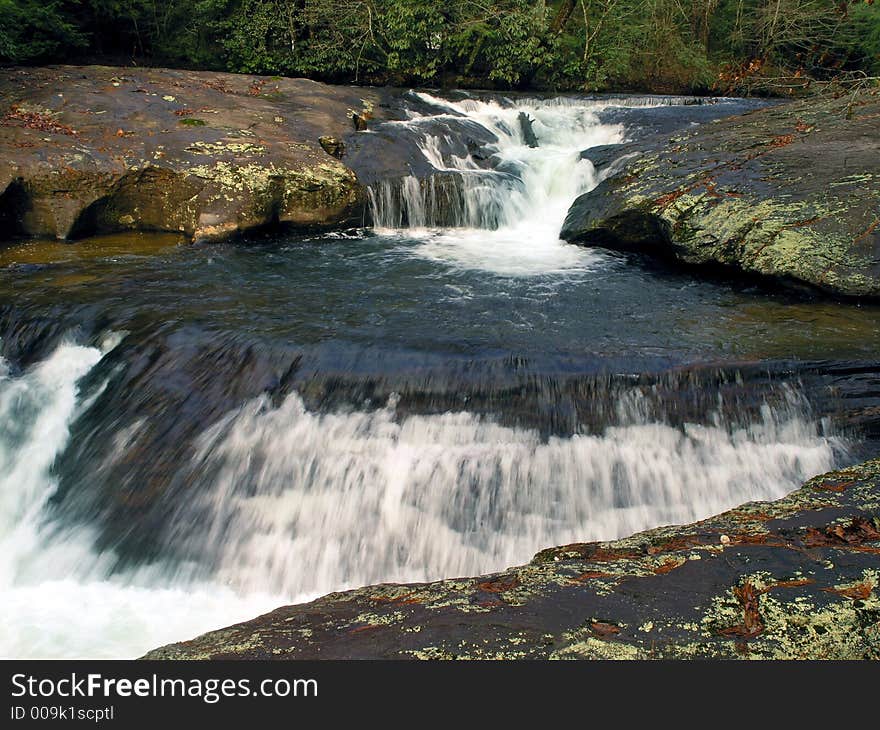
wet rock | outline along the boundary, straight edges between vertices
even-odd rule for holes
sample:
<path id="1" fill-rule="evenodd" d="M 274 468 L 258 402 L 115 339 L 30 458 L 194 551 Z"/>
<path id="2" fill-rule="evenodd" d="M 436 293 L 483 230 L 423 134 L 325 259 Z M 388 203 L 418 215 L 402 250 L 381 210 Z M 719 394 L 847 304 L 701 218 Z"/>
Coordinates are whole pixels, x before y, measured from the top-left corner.
<path id="1" fill-rule="evenodd" d="M 812 478 L 800 489 L 776 502 L 749 504 L 693 525 L 655 529 L 613 542 L 566 545 L 542 550 L 530 563 L 494 575 L 421 584 L 375 586 L 329 595 L 307 604 L 283 607 L 250 621 L 151 651 L 150 659 L 525 658 L 605 659 L 683 658 L 880 659 L 880 460 Z"/>
<path id="2" fill-rule="evenodd" d="M 351 131 L 352 108 L 371 115 L 380 93 L 358 88 L 329 86 L 302 79 L 274 78 L 179 70 L 60 66 L 48 68 L 9 68 L 0 70 L 0 237 L 20 235 L 73 239 L 94 234 L 125 230 L 163 230 L 179 232 L 199 241 L 223 238 L 253 228 L 277 224 L 305 227 L 333 226 L 358 219 L 365 195 L 354 171 L 337 160 Z"/>
<path id="3" fill-rule="evenodd" d="M 851 99 L 811 100 L 779 105 L 693 128 L 647 147 L 641 144 L 599 187 L 574 201 L 560 235 L 569 242 L 639 253 L 689 265 L 710 265 L 807 285 L 843 296 L 880 297 L 880 149 L 876 143 L 880 122 L 880 97 L 865 95 L 850 106 Z M 613 152 L 599 150 L 597 164 L 613 164 Z"/>
<path id="4" fill-rule="evenodd" d="M 334 137 L 327 135 L 319 137 L 319 143 L 326 152 L 339 160 L 343 155 L 345 151 L 345 144 Z"/>
<path id="5" fill-rule="evenodd" d="M 537 138 L 534 131 L 532 119 L 524 112 L 520 112 L 518 116 L 518 121 L 523 138 L 527 146 L 531 148 L 536 148 L 539 146 Z"/>

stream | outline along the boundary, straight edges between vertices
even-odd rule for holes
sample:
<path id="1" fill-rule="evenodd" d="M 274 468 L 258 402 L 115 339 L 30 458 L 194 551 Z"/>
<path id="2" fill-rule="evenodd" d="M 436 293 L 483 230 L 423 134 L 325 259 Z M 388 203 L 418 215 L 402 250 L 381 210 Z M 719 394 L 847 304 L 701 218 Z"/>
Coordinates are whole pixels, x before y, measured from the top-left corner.
<path id="1" fill-rule="evenodd" d="M 77 242 L 27 241 L 0 248 L 0 585 L 4 594 L 0 657 L 130 657 L 291 603 L 366 584 L 478 575 L 527 561 L 548 545 L 622 537 L 650 527 L 696 521 L 750 500 L 778 499 L 813 475 L 878 454 L 880 431 L 880 307 L 818 298 L 762 284 L 675 272 L 617 254 L 565 244 L 557 236 L 570 203 L 608 174 L 580 154 L 590 148 L 623 143 L 691 113 L 684 126 L 744 110 L 745 101 L 721 100 L 708 112 L 679 99 L 489 98 L 417 94 L 403 120 L 386 122 L 378 132 L 406 140 L 437 175 L 374 181 L 369 190 L 370 214 L 363 228 L 313 235 L 269 234 L 234 243 L 190 246 L 171 234 L 119 234 Z"/>

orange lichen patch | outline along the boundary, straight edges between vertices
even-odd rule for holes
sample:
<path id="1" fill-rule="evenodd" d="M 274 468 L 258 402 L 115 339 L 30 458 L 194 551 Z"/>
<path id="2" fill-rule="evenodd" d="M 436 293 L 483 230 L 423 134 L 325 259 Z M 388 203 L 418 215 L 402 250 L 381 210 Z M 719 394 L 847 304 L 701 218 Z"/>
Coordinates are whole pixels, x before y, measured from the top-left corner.
<path id="1" fill-rule="evenodd" d="M 815 584 L 815 580 L 811 579 L 796 579 L 798 580 L 781 581 L 770 584 L 764 587 L 760 592 L 765 593 L 777 588 L 793 588 Z"/>
<path id="2" fill-rule="evenodd" d="M 595 621 L 590 624 L 591 631 L 598 636 L 603 637 L 609 637 L 620 633 L 619 627 L 611 623 L 599 621 Z"/>
<path id="3" fill-rule="evenodd" d="M 413 591 L 399 596 L 393 596 L 381 595 L 372 597 L 371 600 L 378 603 L 384 603 L 400 605 L 407 605 L 420 604 L 421 600 L 414 595 Z"/>
<path id="4" fill-rule="evenodd" d="M 488 581 L 477 584 L 477 588 L 482 591 L 492 593 L 502 593 L 508 590 L 512 590 L 520 585 L 520 580 L 516 577 L 509 579 L 503 579 Z"/>
<path id="5" fill-rule="evenodd" d="M 846 588 L 824 588 L 823 591 L 833 593 L 840 596 L 854 600 L 865 600 L 869 598 L 874 588 L 873 584 L 869 582 L 860 582 Z"/>
<path id="6" fill-rule="evenodd" d="M 683 188 L 662 196 L 654 200 L 654 205 L 660 208 L 665 208 L 683 196 L 691 190 L 691 188 Z"/>
<path id="7" fill-rule="evenodd" d="M 266 84 L 268 80 L 262 79 L 253 81 L 248 90 L 248 95 L 254 97 L 258 96 L 263 92 L 263 88 Z"/>
<path id="8" fill-rule="evenodd" d="M 742 623 L 719 631 L 718 633 L 723 636 L 732 636 L 744 639 L 754 638 L 764 631 L 764 626 L 759 609 L 759 600 L 760 592 L 749 581 L 745 581 L 742 585 L 734 588 L 733 593 L 742 606 L 744 619 Z"/>
<path id="9" fill-rule="evenodd" d="M 580 583 L 594 579 L 597 579 L 613 577 L 610 573 L 599 571 L 588 571 L 570 579 L 573 582 Z"/>
<path id="10" fill-rule="evenodd" d="M 678 537 L 656 545 L 652 545 L 647 548 L 647 553 L 650 555 L 694 548 L 705 544 L 706 543 L 697 536 L 690 535 L 686 536 Z"/>
<path id="11" fill-rule="evenodd" d="M 380 628 L 383 624 L 366 624 L 368 625 L 361 626 L 350 630 L 348 633 L 351 634 L 359 633 Z"/>
<path id="12" fill-rule="evenodd" d="M 535 560 L 541 562 L 567 560 L 578 560 L 600 562 L 612 562 L 623 559 L 630 559 L 644 557 L 641 553 L 631 549 L 621 548 L 606 548 L 597 543 L 574 543 L 567 545 L 543 550 L 536 555 Z"/>
<path id="13" fill-rule="evenodd" d="M 683 561 L 672 559 L 666 561 L 652 571 L 656 574 L 666 574 L 679 567 L 685 563 L 681 562 Z"/>
<path id="14" fill-rule="evenodd" d="M 794 129 L 799 133 L 803 134 L 812 131 L 815 127 L 807 123 L 800 119 L 798 119 Z"/>
<path id="15" fill-rule="evenodd" d="M 725 197 L 742 198 L 743 194 L 738 192 L 725 190 L 719 191 L 716 182 L 710 179 L 705 184 L 706 191 L 711 197 L 721 199 Z"/>
<path id="16" fill-rule="evenodd" d="M 854 243 L 859 243 L 866 239 L 877 230 L 880 225 L 880 218 L 874 220 L 874 221 L 864 232 L 854 239 Z"/>
<path id="17" fill-rule="evenodd" d="M 592 561 L 599 562 L 612 562 L 624 559 L 633 559 L 641 556 L 635 551 L 623 549 L 621 550 L 599 548 L 585 557 Z"/>
<path id="18" fill-rule="evenodd" d="M 188 116 L 194 113 L 194 109 L 184 108 L 182 109 L 174 110 L 174 114 L 178 116 L 183 117 Z"/>
<path id="19" fill-rule="evenodd" d="M 802 227 L 811 225 L 823 219 L 821 216 L 816 216 L 811 218 L 799 221 L 794 222 L 783 226 L 788 229 Z"/>
<path id="20" fill-rule="evenodd" d="M 774 547 L 779 547 L 785 544 L 773 535 L 767 534 L 747 534 L 743 535 L 731 536 L 731 544 L 736 545 L 760 545 Z"/>
<path id="21" fill-rule="evenodd" d="M 764 523 L 777 518 L 777 516 L 766 512 L 755 511 L 733 515 L 738 522 L 760 522 Z"/>
<path id="22" fill-rule="evenodd" d="M 794 134 L 786 134 L 784 135 L 778 135 L 772 138 L 768 145 L 769 149 L 778 149 L 790 145 L 796 138 Z"/>
<path id="23" fill-rule="evenodd" d="M 217 91 L 224 93 L 232 93 L 232 90 L 220 81 L 210 80 L 205 80 L 201 82 L 204 86 L 211 89 Z"/>

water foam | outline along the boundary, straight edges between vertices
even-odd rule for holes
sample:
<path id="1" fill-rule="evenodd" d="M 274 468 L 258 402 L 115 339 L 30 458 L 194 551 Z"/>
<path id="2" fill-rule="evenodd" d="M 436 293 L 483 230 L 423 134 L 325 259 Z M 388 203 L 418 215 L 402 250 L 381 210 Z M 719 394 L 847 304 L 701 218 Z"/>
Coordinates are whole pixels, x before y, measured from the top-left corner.
<path id="1" fill-rule="evenodd" d="M 102 349 L 67 343 L 60 345 L 48 359 L 22 374 L 13 375 L 7 363 L 0 359 L 0 585 L 3 595 L 3 619 L 0 623 L 0 658 L 107 658 L 136 657 L 152 647 L 250 617 L 285 602 L 286 598 L 256 593 L 246 597 L 221 584 L 174 580 L 174 568 L 164 566 L 126 574 L 112 574 L 113 555 L 95 552 L 93 535 L 87 526 L 68 525 L 49 503 L 59 484 L 51 466 L 70 440 L 70 425 L 89 404 L 79 392 L 78 383 L 102 358 Z"/>
<path id="2" fill-rule="evenodd" d="M 462 268 L 478 269 L 505 276 L 530 276 L 589 270 L 602 260 L 601 254 L 568 246 L 557 237 L 570 204 L 577 196 L 594 188 L 603 178 L 580 152 L 594 146 L 620 143 L 625 139 L 622 124 L 601 124 L 596 112 L 609 104 L 599 102 L 526 99 L 510 105 L 469 99 L 454 103 L 424 93 L 417 96 L 438 110 L 437 115 L 416 115 L 403 123 L 418 139 L 421 152 L 439 175 L 422 179 L 410 176 L 398 181 L 383 181 L 369 189 L 373 221 L 379 233 L 418 239 L 414 254 Z M 443 152 L 452 148 L 452 138 L 431 133 L 438 119 L 461 120 L 477 125 L 496 142 L 488 146 L 493 159 L 489 170 L 469 153 L 462 156 Z M 519 116 L 526 114 L 540 146 L 529 147 Z"/>
<path id="3" fill-rule="evenodd" d="M 803 400 L 792 390 L 786 403 L 776 407 L 765 406 L 759 420 L 745 427 L 727 423 L 719 414 L 712 425 L 686 424 L 682 429 L 645 419 L 638 397 L 633 395 L 629 422 L 598 434 L 542 439 L 536 431 L 502 426 L 490 419 L 465 412 L 395 418 L 394 402 L 373 412 L 310 413 L 296 393 L 276 407 L 261 397 L 236 410 L 203 434 L 194 470 L 211 475 L 212 485 L 201 503 L 181 506 L 175 539 L 184 541 L 195 555 L 214 560 L 213 570 L 224 582 L 248 591 L 276 586 L 303 598 L 347 587 L 382 581 L 416 581 L 485 573 L 528 560 L 539 548 L 576 541 L 616 538 L 660 524 L 688 523 L 750 500 L 778 499 L 808 477 L 832 467 L 844 444 L 824 434 Z M 187 529 L 196 514 L 203 529 L 196 533 Z"/>

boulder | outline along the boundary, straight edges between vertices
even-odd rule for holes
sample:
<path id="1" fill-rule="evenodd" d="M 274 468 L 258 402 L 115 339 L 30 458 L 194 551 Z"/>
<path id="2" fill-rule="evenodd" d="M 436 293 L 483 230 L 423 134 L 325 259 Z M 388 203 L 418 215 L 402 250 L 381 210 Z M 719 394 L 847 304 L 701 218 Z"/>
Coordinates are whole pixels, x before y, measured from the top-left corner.
<path id="1" fill-rule="evenodd" d="M 265 225 L 284 224 L 300 227 L 332 226 L 358 219 L 364 196 L 355 172 L 338 159 L 344 155 L 346 137 L 354 134 L 351 119 L 378 105 L 378 92 L 354 87 L 329 86 L 309 80 L 162 69 L 57 66 L 0 70 L 0 236 L 26 235 L 72 239 L 99 233 L 133 229 L 175 231 L 197 240 L 219 239 Z"/>
<path id="2" fill-rule="evenodd" d="M 524 112 L 520 112 L 518 116 L 518 121 L 523 139 L 528 147 L 533 148 L 537 148 L 539 144 L 533 128 L 533 121 L 529 115 Z"/>
<path id="3" fill-rule="evenodd" d="M 588 246 L 597 246 L 655 256 L 686 265 L 709 265 L 811 286 L 840 296 L 880 297 L 880 122 L 880 97 L 866 94 L 855 99 L 812 99 L 768 107 L 743 115 L 708 123 L 646 147 L 614 167 L 613 174 L 594 190 L 579 197 L 571 207 L 560 234 L 564 240 Z M 596 158 L 609 164 L 614 153 L 604 150 Z"/>

